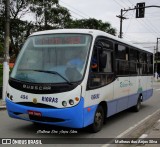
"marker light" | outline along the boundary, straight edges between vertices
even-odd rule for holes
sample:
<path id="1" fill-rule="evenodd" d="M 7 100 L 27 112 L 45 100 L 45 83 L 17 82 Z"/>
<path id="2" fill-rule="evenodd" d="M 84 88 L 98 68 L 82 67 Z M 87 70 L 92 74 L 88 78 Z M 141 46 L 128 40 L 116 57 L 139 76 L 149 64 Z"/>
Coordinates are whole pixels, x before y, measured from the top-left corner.
<path id="1" fill-rule="evenodd" d="M 75 104 L 74 103 L 74 102 L 71 98 L 69 101 L 70 106 L 71 105 Z"/>
<path id="2" fill-rule="evenodd" d="M 67 102 L 65 101 L 63 101 L 62 104 L 65 108 L 67 106 Z"/>
<path id="3" fill-rule="evenodd" d="M 88 106 L 87 111 L 90 112 L 91 108 L 89 107 Z"/>

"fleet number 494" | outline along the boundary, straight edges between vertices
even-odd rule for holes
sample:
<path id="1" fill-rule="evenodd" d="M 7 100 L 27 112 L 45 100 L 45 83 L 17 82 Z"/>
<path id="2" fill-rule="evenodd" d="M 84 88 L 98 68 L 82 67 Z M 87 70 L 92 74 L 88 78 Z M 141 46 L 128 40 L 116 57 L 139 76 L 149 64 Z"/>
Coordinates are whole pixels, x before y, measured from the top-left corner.
<path id="1" fill-rule="evenodd" d="M 20 98 L 23 99 L 28 99 L 28 95 L 21 95 Z"/>

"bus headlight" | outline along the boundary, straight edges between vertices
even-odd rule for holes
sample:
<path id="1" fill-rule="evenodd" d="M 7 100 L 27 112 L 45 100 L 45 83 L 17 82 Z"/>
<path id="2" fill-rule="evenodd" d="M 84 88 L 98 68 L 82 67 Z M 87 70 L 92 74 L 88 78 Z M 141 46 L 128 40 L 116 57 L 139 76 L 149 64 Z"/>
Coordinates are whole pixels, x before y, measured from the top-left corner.
<path id="1" fill-rule="evenodd" d="M 62 104 L 65 108 L 67 106 L 67 102 L 65 101 L 63 101 Z"/>
<path id="2" fill-rule="evenodd" d="M 11 94 L 10 98 L 11 102 L 13 100 L 13 96 Z"/>
<path id="3" fill-rule="evenodd" d="M 7 95 L 8 99 L 10 96 L 10 94 L 8 92 Z"/>
<path id="4" fill-rule="evenodd" d="M 70 106 L 71 105 L 75 104 L 74 103 L 74 102 L 71 98 L 69 101 Z"/>

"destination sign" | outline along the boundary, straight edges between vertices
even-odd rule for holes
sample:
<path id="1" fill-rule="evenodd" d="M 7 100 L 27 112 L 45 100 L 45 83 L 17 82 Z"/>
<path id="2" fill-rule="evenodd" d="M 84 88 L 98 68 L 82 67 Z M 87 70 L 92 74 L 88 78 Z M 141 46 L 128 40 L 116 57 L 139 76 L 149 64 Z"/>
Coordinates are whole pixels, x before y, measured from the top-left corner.
<path id="1" fill-rule="evenodd" d="M 85 44 L 86 36 L 57 36 L 59 37 L 53 36 L 43 36 L 35 38 L 35 44 L 38 45 L 54 45 L 67 44 L 65 45 L 72 44 Z"/>

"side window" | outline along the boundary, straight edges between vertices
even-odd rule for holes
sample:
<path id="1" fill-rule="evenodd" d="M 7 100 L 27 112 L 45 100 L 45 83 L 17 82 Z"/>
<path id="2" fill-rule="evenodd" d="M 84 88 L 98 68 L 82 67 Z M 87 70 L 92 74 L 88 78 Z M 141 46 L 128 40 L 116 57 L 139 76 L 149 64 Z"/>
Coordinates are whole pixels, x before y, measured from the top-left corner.
<path id="1" fill-rule="evenodd" d="M 95 43 L 91 60 L 91 64 L 89 76 L 88 81 L 88 87 L 91 89 L 96 88 L 101 86 L 106 85 L 109 83 L 113 81 L 114 76 L 113 71 L 113 43 L 107 39 L 103 38 L 99 38 L 101 39 L 97 39 L 97 41 Z"/>
<path id="2" fill-rule="evenodd" d="M 130 48 L 129 55 L 129 59 L 130 61 L 137 62 L 138 58 L 138 51 L 135 49 Z"/>
<path id="3" fill-rule="evenodd" d="M 116 58 L 119 59 L 124 60 L 128 60 L 128 48 L 126 46 L 122 45 L 116 44 Z"/>
<path id="4" fill-rule="evenodd" d="M 153 55 L 149 53 L 147 55 L 147 63 L 149 64 L 153 64 Z"/>
<path id="5" fill-rule="evenodd" d="M 117 43 L 115 46 L 116 54 L 116 69 L 117 75 L 128 75 L 129 73 L 129 67 L 128 56 L 129 48 L 124 45 L 121 45 Z"/>
<path id="6" fill-rule="evenodd" d="M 149 53 L 147 55 L 147 71 L 149 75 L 153 75 L 153 55 Z"/>
<path id="7" fill-rule="evenodd" d="M 130 48 L 129 53 L 129 67 L 130 75 L 137 75 L 139 72 L 137 65 L 138 63 L 138 51 L 134 48 Z"/>
<path id="8" fill-rule="evenodd" d="M 103 68 L 103 72 L 112 72 L 112 52 L 108 50 L 108 51 L 107 50 L 104 50 L 104 55 L 106 55 L 107 59 L 106 59 L 106 63 L 105 64 L 107 65 Z M 105 62 L 105 61 L 104 61 Z"/>
<path id="9" fill-rule="evenodd" d="M 140 75 L 146 75 L 147 73 L 147 53 L 143 52 L 144 51 L 139 51 L 139 65 Z"/>
<path id="10" fill-rule="evenodd" d="M 142 52 L 141 52 L 139 54 L 139 62 L 142 63 L 147 63 L 147 58 L 146 53 Z"/>

